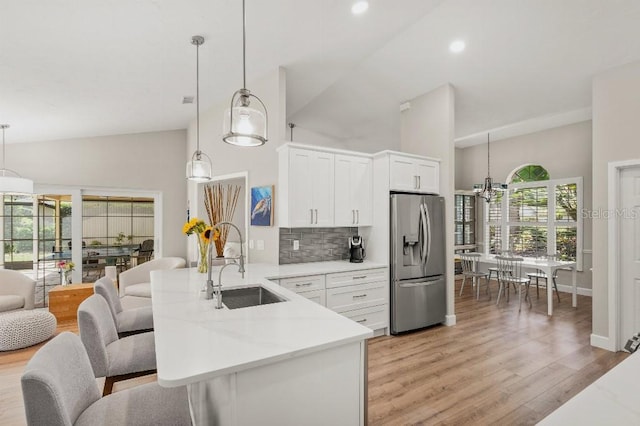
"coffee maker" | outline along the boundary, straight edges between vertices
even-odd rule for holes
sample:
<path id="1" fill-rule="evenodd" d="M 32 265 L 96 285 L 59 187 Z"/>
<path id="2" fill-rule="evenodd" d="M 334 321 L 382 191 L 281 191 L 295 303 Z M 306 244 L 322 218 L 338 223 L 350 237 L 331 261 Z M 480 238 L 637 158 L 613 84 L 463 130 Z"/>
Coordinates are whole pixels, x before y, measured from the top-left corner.
<path id="1" fill-rule="evenodd" d="M 362 263 L 366 255 L 364 246 L 364 242 L 361 236 L 356 235 L 349 238 L 350 258 L 350 263 Z"/>

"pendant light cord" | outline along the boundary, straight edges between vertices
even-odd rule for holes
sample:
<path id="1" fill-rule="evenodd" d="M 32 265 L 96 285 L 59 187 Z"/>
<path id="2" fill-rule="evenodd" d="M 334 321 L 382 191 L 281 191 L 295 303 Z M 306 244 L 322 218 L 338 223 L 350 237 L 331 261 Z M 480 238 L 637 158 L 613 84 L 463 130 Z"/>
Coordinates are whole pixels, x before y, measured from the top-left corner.
<path id="1" fill-rule="evenodd" d="M 487 161 L 488 177 L 490 177 L 490 136 L 488 132 L 487 139 Z"/>
<path id="2" fill-rule="evenodd" d="M 197 151 L 196 155 L 199 159 L 200 154 L 199 139 L 200 134 L 199 117 L 199 50 L 200 44 L 196 44 L 196 99 L 197 119 L 196 117 L 197 125 L 196 133 L 197 135 Z"/>
<path id="3" fill-rule="evenodd" d="M 2 169 L 3 171 L 6 170 L 5 163 L 6 154 L 5 153 L 5 132 L 6 126 L 4 125 L 2 125 L 2 149 L 3 147 L 2 156 Z"/>
<path id="4" fill-rule="evenodd" d="M 245 0 L 242 1 L 243 27 L 243 89 L 246 89 L 246 19 L 245 4 Z"/>

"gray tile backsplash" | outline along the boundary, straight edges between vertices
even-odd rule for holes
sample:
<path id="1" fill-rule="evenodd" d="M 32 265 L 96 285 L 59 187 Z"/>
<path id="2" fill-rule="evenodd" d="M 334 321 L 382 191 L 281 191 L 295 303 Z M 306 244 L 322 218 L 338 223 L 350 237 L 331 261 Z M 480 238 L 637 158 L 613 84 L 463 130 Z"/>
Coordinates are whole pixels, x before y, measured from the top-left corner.
<path id="1" fill-rule="evenodd" d="M 334 228 L 280 228 L 279 260 L 279 264 L 285 264 L 341 260 L 348 259 L 349 255 L 348 238 L 358 234 L 358 227 L 336 227 Z M 293 240 L 299 240 L 299 250 L 293 250 Z"/>

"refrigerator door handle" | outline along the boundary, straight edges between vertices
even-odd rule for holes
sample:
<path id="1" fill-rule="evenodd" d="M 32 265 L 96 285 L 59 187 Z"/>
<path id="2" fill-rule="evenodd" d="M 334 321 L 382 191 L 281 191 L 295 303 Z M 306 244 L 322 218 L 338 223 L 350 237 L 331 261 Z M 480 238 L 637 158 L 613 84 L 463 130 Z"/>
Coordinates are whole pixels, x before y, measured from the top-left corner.
<path id="1" fill-rule="evenodd" d="M 443 276 L 439 276 L 434 278 L 423 278 L 404 280 L 395 280 L 395 284 L 402 288 L 408 288 L 415 287 L 432 285 L 443 280 Z"/>
<path id="2" fill-rule="evenodd" d="M 425 264 L 428 263 L 431 249 L 431 223 L 430 216 L 427 205 L 423 203 L 422 208 L 426 217 L 426 247 Z"/>
<path id="3" fill-rule="evenodd" d="M 396 222 L 397 218 L 397 199 L 395 195 L 391 195 L 391 212 L 393 220 L 391 222 L 391 247 L 393 259 L 392 269 L 393 275 L 393 279 L 396 280 L 397 278 L 397 267 L 398 263 L 397 246 L 397 226 Z"/>
<path id="4" fill-rule="evenodd" d="M 428 258 L 428 238 L 429 240 L 428 231 L 428 217 L 424 205 L 420 203 L 420 218 L 421 216 L 420 225 L 420 231 L 422 236 L 421 247 L 420 245 L 421 259 L 422 265 L 426 265 Z"/>

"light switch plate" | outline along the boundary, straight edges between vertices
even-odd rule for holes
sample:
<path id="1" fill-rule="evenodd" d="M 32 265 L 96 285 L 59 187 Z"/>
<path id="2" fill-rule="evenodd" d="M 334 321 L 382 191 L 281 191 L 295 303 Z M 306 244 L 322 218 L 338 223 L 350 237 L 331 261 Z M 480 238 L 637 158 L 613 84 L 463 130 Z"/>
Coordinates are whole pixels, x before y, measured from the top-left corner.
<path id="1" fill-rule="evenodd" d="M 256 245 L 257 250 L 264 250 L 264 240 L 256 240 Z"/>
<path id="2" fill-rule="evenodd" d="M 293 240 L 293 250 L 295 251 L 299 250 L 299 240 Z"/>

